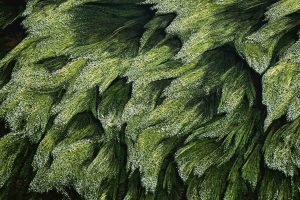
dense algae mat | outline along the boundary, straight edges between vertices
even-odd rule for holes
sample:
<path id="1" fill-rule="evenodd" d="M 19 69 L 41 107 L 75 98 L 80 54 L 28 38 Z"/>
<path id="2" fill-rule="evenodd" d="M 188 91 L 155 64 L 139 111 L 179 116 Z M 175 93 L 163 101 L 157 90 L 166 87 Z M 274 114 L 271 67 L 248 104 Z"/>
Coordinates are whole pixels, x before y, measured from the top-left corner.
<path id="1" fill-rule="evenodd" d="M 300 0 L 91 0 L 28 0 L 24 8 L 5 2 L 0 2 L 0 25 L 3 36 L 0 40 L 0 117 L 7 127 L 2 130 L 0 142 L 0 199 L 85 199 L 168 200 L 226 199 L 230 200 L 253 199 L 300 199 L 299 183 L 300 153 Z M 18 40 L 6 39 L 12 34 L 11 27 L 21 22 L 26 33 L 17 34 Z"/>

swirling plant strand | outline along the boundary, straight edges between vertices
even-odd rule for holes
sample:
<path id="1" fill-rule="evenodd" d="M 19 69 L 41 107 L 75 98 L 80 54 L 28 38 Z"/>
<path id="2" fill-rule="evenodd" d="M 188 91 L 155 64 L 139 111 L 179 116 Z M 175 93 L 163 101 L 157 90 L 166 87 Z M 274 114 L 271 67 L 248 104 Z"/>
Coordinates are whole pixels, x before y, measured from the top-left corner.
<path id="1" fill-rule="evenodd" d="M 25 199 L 144 200 L 212 200 L 223 199 L 230 200 L 253 199 L 270 200 L 300 199 L 299 183 L 300 152 L 300 0 L 28 0 L 20 6 L 4 1 L 0 3 L 0 34 L 5 39 L 0 39 L 0 119 L 2 130 L 0 141 L 0 200 Z M 26 32 L 12 36 L 12 28 L 20 23 Z"/>

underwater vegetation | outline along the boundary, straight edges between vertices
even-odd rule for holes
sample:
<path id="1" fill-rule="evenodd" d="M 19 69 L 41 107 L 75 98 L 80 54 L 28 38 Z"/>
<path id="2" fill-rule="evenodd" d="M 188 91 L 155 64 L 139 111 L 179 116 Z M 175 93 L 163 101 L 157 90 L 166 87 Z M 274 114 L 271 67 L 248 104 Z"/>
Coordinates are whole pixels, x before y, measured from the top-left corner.
<path id="1" fill-rule="evenodd" d="M 300 199 L 300 0 L 27 0 L 1 0 L 0 6 L 0 200 L 58 200 L 62 199 L 79 200 L 227 200 L 281 200 Z"/>

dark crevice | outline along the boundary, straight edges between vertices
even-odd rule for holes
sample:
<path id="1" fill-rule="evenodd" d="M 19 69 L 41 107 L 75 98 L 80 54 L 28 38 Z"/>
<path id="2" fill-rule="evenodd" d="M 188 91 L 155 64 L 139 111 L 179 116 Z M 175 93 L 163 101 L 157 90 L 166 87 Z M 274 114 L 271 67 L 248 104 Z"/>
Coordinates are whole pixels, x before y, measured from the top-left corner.
<path id="1" fill-rule="evenodd" d="M 21 24 L 24 18 L 18 18 L 18 19 L 14 21 L 6 27 L 4 29 L 0 29 L 0 42 L 3 44 L 1 51 L 5 50 L 1 54 L 9 52 L 12 49 L 18 44 L 26 37 L 26 33 L 25 30 Z"/>
<path id="2" fill-rule="evenodd" d="M 264 73 L 267 72 L 270 67 L 275 65 L 279 60 L 282 53 L 283 53 L 282 50 L 285 50 L 295 43 L 299 38 L 298 32 L 299 32 L 300 25 L 296 26 L 290 30 L 282 37 L 281 38 L 277 44 L 277 46 L 275 47 L 273 56 L 271 60 L 271 62 L 269 66 L 265 71 Z M 289 45 L 287 45 L 287 40 L 288 42 Z"/>
<path id="3" fill-rule="evenodd" d="M 7 5 L 17 7 L 25 7 L 27 0 L 1 0 L 0 2 L 2 2 L 6 4 Z"/>
<path id="4" fill-rule="evenodd" d="M 70 199 L 73 200 L 84 200 L 82 197 L 75 189 L 71 188 L 66 188 L 65 191 Z"/>
<path id="5" fill-rule="evenodd" d="M 242 67 L 248 71 L 250 75 L 250 78 L 255 89 L 256 99 L 255 97 L 254 108 L 260 109 L 258 110 L 262 111 L 262 117 L 265 118 L 267 113 L 267 109 L 265 105 L 263 103 L 263 89 L 262 78 L 263 76 L 250 67 L 246 61 L 235 51 L 233 51 L 235 55 L 239 61 L 242 65 Z"/>
<path id="6" fill-rule="evenodd" d="M 120 200 L 124 199 L 125 195 L 126 196 L 128 189 L 128 175 L 126 171 L 127 157 L 128 148 L 125 139 L 125 133 L 127 125 L 128 124 L 123 124 L 123 125 L 119 134 L 119 151 L 118 153 L 120 166 L 119 168 L 118 183 L 119 185 L 117 191 L 117 199 Z"/>
<path id="7" fill-rule="evenodd" d="M 31 164 L 33 160 L 35 153 L 36 153 L 37 145 L 35 145 L 31 144 L 28 140 L 24 139 L 21 143 L 20 145 L 22 149 L 22 152 L 17 156 L 12 173 L 13 174 L 8 181 L 4 187 L 0 189 L 2 190 L 5 189 L 7 194 L 6 197 L 8 199 L 20 200 L 27 199 L 29 185 L 34 176 L 33 169 Z"/>
<path id="8" fill-rule="evenodd" d="M 164 89 L 168 87 L 174 79 L 175 78 L 171 78 L 169 79 L 165 79 L 154 82 L 154 84 L 158 84 L 157 85 L 160 89 L 158 96 L 158 99 L 157 97 L 155 107 L 157 107 L 162 104 L 166 97 L 162 95 L 164 94 L 163 93 Z"/>
<path id="9" fill-rule="evenodd" d="M 259 171 L 259 176 L 257 182 L 256 189 L 255 187 L 254 193 L 257 200 L 259 196 L 259 193 L 262 183 L 264 177 L 266 172 L 264 160 L 263 155 L 262 148 L 260 151 L 261 156 L 259 168 L 260 172 Z M 265 137 L 263 140 L 264 143 L 265 139 Z"/>
<path id="10" fill-rule="evenodd" d="M 124 197 L 126 196 L 128 189 L 128 175 L 126 170 L 127 156 L 127 145 L 125 139 L 125 133 L 127 125 L 128 124 L 123 124 L 120 131 L 117 131 L 117 134 L 115 139 L 116 143 L 112 150 L 114 151 L 116 160 L 119 164 L 119 170 L 118 175 L 116 179 L 116 182 L 118 185 L 114 191 L 113 192 L 112 190 L 114 199 L 120 200 L 125 198 Z M 119 76 L 111 82 L 107 89 L 100 96 L 99 90 L 99 86 L 96 86 L 97 93 L 96 94 L 96 107 L 97 113 L 100 108 L 98 107 L 101 106 L 101 101 L 106 98 L 110 98 L 110 97 L 106 95 L 109 94 L 111 90 L 115 88 L 115 86 L 119 86 L 127 91 L 124 95 L 122 100 L 123 100 L 127 101 L 125 99 L 129 100 L 131 98 L 132 90 L 132 83 L 128 83 L 128 79 Z M 94 119 L 97 120 L 99 124 L 101 124 L 98 119 Z M 97 154 L 99 150 L 98 148 L 98 151 L 94 151 L 97 152 L 95 156 L 97 156 Z M 103 132 L 105 131 L 104 129 Z"/>
<path id="11" fill-rule="evenodd" d="M 146 199 L 145 192 L 146 194 L 144 187 L 142 186 L 141 179 L 141 175 L 139 171 L 140 170 L 136 170 L 134 171 L 133 171 L 128 179 L 128 188 L 134 188 L 137 194 L 137 200 L 140 199 Z"/>
<path id="12" fill-rule="evenodd" d="M 0 86 L 1 88 L 5 85 L 10 81 L 12 77 L 12 73 L 15 65 L 16 63 L 16 61 L 11 61 L 13 62 L 10 62 L 7 66 L 2 68 L 2 70 L 0 70 L 1 83 Z"/>
<path id="13" fill-rule="evenodd" d="M 20 17 L 10 22 L 7 26 L 0 28 L 0 59 L 2 58 L 10 51 L 22 41 L 26 36 L 25 30 L 24 29 L 21 24 L 23 19 L 23 18 Z M 16 17 L 24 10 L 26 2 L 23 0 L 2 0 L 0 3 L 11 8 L 13 10 L 9 11 L 12 12 Z M 11 79 L 11 75 L 15 66 L 16 62 L 14 59 L 12 62 L 5 66 L 0 70 L 0 80 L 1 78 L 0 88 L 1 88 L 8 83 Z M 0 131 L 3 131 L 3 133 L 0 133 L 0 137 L 7 133 L 8 129 L 5 129 L 5 124 L 3 124 Z"/>
<path id="14" fill-rule="evenodd" d="M 287 123 L 287 120 L 285 116 L 282 116 L 282 117 L 278 119 L 273 121 L 273 122 L 265 132 L 260 136 L 258 140 L 258 144 L 261 144 L 263 148 L 263 146 L 266 139 L 269 134 L 273 134 L 285 124 Z M 258 182 L 254 192 L 255 195 L 256 193 L 256 197 L 258 200 L 258 195 L 262 184 L 266 174 L 266 169 L 264 159 L 263 153 L 264 154 L 262 147 L 260 151 L 261 156 L 260 163 L 260 174 Z M 263 124 L 263 120 L 261 123 Z"/>
<path id="15" fill-rule="evenodd" d="M 265 118 L 267 109 L 266 107 L 263 103 L 263 90 L 262 85 L 263 87 L 262 80 L 262 76 L 253 69 L 246 63 L 244 62 L 243 66 L 247 68 L 250 74 L 251 79 L 255 89 L 256 93 L 255 107 L 262 111 Z"/>
<path id="16" fill-rule="evenodd" d="M 282 115 L 281 117 L 273 121 L 271 125 L 270 124 L 269 128 L 264 132 L 270 134 L 274 133 L 278 130 L 283 126 L 288 123 L 288 121 L 286 117 L 286 115 Z"/>
<path id="17" fill-rule="evenodd" d="M 58 104 L 60 103 L 64 95 L 66 94 L 67 90 L 64 88 L 61 89 L 57 92 L 53 94 L 54 100 L 55 103 Z"/>
<path id="18" fill-rule="evenodd" d="M 23 199 L 26 200 L 64 200 L 67 198 L 64 195 L 55 190 L 50 190 L 52 191 L 49 191 L 45 193 L 30 193 Z M 78 200 L 76 199 L 71 199 L 74 200 Z M 20 200 L 22 200 L 21 198 Z"/>
<path id="19" fill-rule="evenodd" d="M 127 97 L 128 101 L 131 97 L 132 93 L 132 85 L 131 81 L 129 84 L 127 77 L 121 77 L 119 76 L 113 80 L 109 85 L 106 90 L 102 92 L 102 96 L 100 93 L 100 86 L 98 85 L 97 84 L 95 88 L 96 90 L 95 100 L 96 106 L 95 106 L 97 113 L 99 108 L 99 107 L 101 103 L 103 96 L 103 94 L 111 89 L 114 85 L 119 83 L 120 82 L 122 83 L 124 87 L 128 87 L 128 92 Z"/>
<path id="20" fill-rule="evenodd" d="M 241 67 L 248 71 L 250 75 L 251 80 L 254 87 L 255 88 L 256 96 L 254 107 L 260 110 L 264 113 L 264 117 L 266 113 L 266 107 L 262 102 L 263 96 L 262 79 L 262 75 L 258 73 L 253 69 L 249 66 L 245 59 L 242 58 L 236 51 L 233 44 L 231 43 L 228 44 L 218 48 L 223 48 L 223 51 L 228 52 L 229 55 L 235 58 L 237 62 L 241 64 Z"/>
<path id="21" fill-rule="evenodd" d="M 1 138 L 11 132 L 11 131 L 9 127 L 4 119 L 0 118 L 0 138 Z"/>
<path id="22" fill-rule="evenodd" d="M 96 105 L 95 104 L 96 112 L 98 112 L 99 108 L 99 106 L 101 101 L 100 86 L 98 85 L 96 85 L 96 92 L 95 96 L 96 94 L 95 98 L 96 98 L 95 103 Z M 97 116 L 98 118 L 98 113 L 97 114 L 96 118 Z"/>
<path id="23" fill-rule="evenodd" d="M 264 18 L 266 18 L 265 14 L 267 11 L 269 6 L 273 4 L 277 0 L 269 0 L 269 1 L 262 4 L 259 5 L 261 6 L 256 7 L 257 11 L 254 15 L 252 10 L 252 14 L 257 22 L 257 23 L 252 26 L 250 30 L 250 33 L 253 33 L 257 31 L 262 28 L 262 27 L 268 23 L 268 21 Z M 254 8 L 250 8 L 252 9 Z"/>
<path id="24" fill-rule="evenodd" d="M 50 73 L 55 72 L 55 71 L 60 69 L 66 65 L 67 65 L 70 60 L 68 56 L 58 56 L 54 57 L 50 57 L 39 61 L 35 63 L 44 66 Z"/>
<path id="25" fill-rule="evenodd" d="M 151 20 L 150 21 L 156 17 L 164 18 L 164 21 L 160 26 L 152 35 L 148 40 L 144 48 L 147 50 L 151 50 L 158 43 L 165 40 L 165 43 L 169 44 L 167 45 L 172 45 L 174 50 L 179 51 L 183 44 L 183 43 L 179 37 L 173 35 L 169 35 L 166 31 L 165 29 L 169 26 L 176 17 L 177 16 L 175 13 L 171 13 L 169 14 L 159 15 L 153 16 Z M 147 29 L 144 26 L 143 34 Z M 171 61 L 169 60 L 165 61 L 167 62 Z"/>
<path id="26" fill-rule="evenodd" d="M 256 93 L 256 97 L 254 107 L 261 111 L 261 117 L 257 125 L 256 124 L 257 130 L 252 131 L 255 133 L 263 133 L 258 138 L 257 144 L 259 144 L 263 145 L 265 141 L 267 134 L 264 133 L 263 128 L 264 121 L 267 115 L 267 109 L 266 105 L 263 104 L 263 88 L 262 79 L 263 75 L 260 74 L 250 67 L 245 60 L 241 58 L 240 60 L 242 61 L 242 66 L 249 71 L 250 77 Z M 264 177 L 265 171 L 265 166 L 263 156 L 263 152 L 261 152 L 262 158 L 261 156 L 260 165 L 260 174 L 259 178 L 258 183 L 254 191 L 255 192 L 250 192 L 247 197 L 249 199 L 258 199 L 259 188 L 261 187 L 262 178 Z M 273 125 L 269 126 L 273 128 Z"/>
<path id="27" fill-rule="evenodd" d="M 176 162 L 174 156 L 179 147 L 179 144 L 177 144 L 164 160 L 158 176 L 156 193 L 155 197 L 156 196 L 155 200 L 160 200 L 161 197 L 159 196 L 166 196 L 161 194 L 164 193 L 168 196 L 175 195 L 169 193 L 168 188 L 164 188 L 163 186 L 167 170 L 167 169 L 169 166 L 170 165 L 174 165 L 170 167 L 177 169 L 177 167 Z M 180 197 L 181 200 L 185 200 L 187 199 L 186 194 L 187 186 L 185 185 L 178 172 L 178 170 L 174 170 L 176 178 L 176 182 L 173 184 L 178 184 L 180 185 L 179 191 L 176 191 L 179 193 Z M 181 140 L 180 144 L 182 144 L 184 140 Z M 166 142 L 171 142 L 169 141 L 163 140 Z"/>
<path id="28" fill-rule="evenodd" d="M 41 136 L 40 142 L 41 141 L 45 138 L 46 134 L 51 128 L 54 123 L 55 117 L 56 116 L 51 116 L 53 117 L 49 117 L 51 118 L 49 119 L 45 128 L 45 130 Z"/>
<path id="29" fill-rule="evenodd" d="M 238 63 L 240 63 L 242 68 L 248 71 L 251 81 L 255 89 L 256 96 L 253 108 L 261 111 L 261 115 L 260 119 L 255 126 L 257 127 L 253 130 L 252 134 L 261 134 L 258 138 L 257 144 L 264 144 L 265 138 L 267 134 L 263 133 L 262 128 L 263 130 L 263 125 L 265 118 L 267 114 L 267 110 L 266 106 L 262 103 L 263 98 L 262 77 L 262 76 L 249 66 L 247 62 L 239 55 L 238 54 L 232 44 L 229 44 L 222 47 L 222 51 L 227 51 L 229 56 L 230 55 L 235 58 Z M 258 198 L 257 194 L 259 190 L 261 182 L 261 181 L 262 180 L 258 180 L 258 185 L 255 190 L 255 191 L 247 193 L 245 197 L 245 199 L 256 199 Z M 262 158 L 260 162 L 260 179 L 264 176 L 265 165 L 264 164 L 263 155 Z M 235 155 L 230 159 L 233 161 L 237 159 L 237 155 Z M 278 126 L 282 125 L 282 121 L 280 121 Z M 275 125 L 273 124 L 270 126 L 272 127 Z M 258 112 L 260 111 L 255 111 Z M 207 122 L 210 123 L 212 122 Z M 252 137 L 255 135 L 251 136 Z"/>

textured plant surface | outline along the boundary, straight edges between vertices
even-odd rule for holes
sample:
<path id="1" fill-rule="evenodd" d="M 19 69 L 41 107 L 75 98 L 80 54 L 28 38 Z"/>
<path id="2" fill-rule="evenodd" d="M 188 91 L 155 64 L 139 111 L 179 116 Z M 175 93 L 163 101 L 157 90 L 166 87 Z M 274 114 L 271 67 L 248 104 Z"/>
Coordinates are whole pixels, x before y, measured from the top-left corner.
<path id="1" fill-rule="evenodd" d="M 300 199 L 300 68 L 300 0 L 29 0 L 24 4 L 8 1 L 0 1 L 0 117 L 2 123 L 0 145 L 0 200 L 31 199 L 141 200 L 196 200 L 293 199 Z M 26 32 L 21 29 L 20 22 Z"/>

